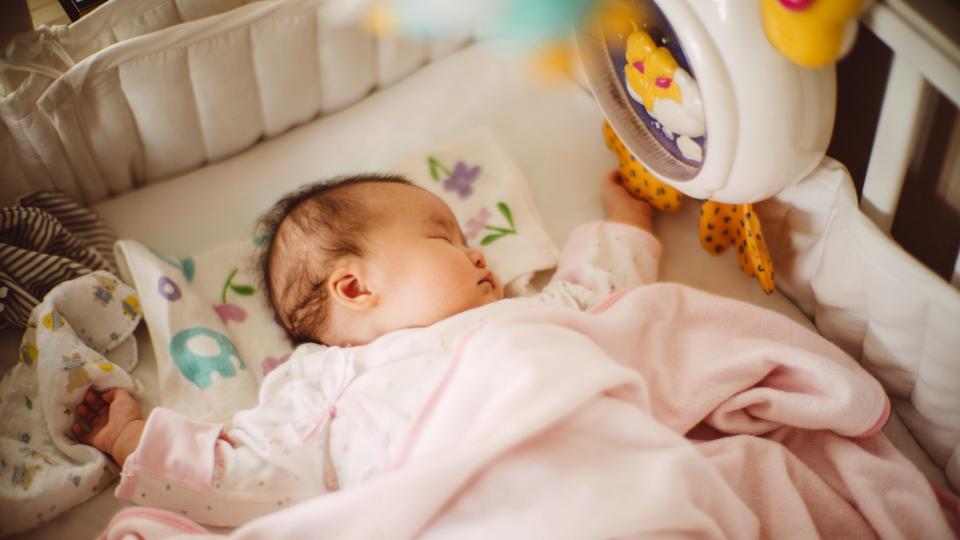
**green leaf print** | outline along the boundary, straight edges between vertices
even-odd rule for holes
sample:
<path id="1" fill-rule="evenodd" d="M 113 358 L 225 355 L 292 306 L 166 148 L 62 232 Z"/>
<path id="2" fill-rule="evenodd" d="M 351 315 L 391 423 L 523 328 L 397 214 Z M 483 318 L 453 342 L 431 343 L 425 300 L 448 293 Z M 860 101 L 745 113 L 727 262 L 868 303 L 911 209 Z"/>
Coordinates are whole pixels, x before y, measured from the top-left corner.
<path id="1" fill-rule="evenodd" d="M 497 204 L 498 211 L 504 216 L 510 228 L 487 225 L 483 227 L 486 230 L 493 231 L 495 234 L 488 235 L 481 239 L 480 244 L 482 246 L 488 245 L 505 236 L 518 234 L 512 215 L 512 212 L 507 204 L 500 200 Z"/>
<path id="2" fill-rule="evenodd" d="M 246 285 L 239 285 L 231 284 L 230 288 L 236 293 L 243 296 L 249 296 L 254 294 L 255 290 L 253 287 Z"/>
<path id="3" fill-rule="evenodd" d="M 440 172 L 444 173 L 447 177 L 452 176 L 452 172 L 437 159 L 433 156 L 428 156 L 427 160 L 432 179 L 436 182 L 440 182 Z"/>
<path id="4" fill-rule="evenodd" d="M 235 293 L 242 296 L 250 296 L 254 294 L 256 289 L 250 285 L 242 284 L 236 284 L 232 281 L 240 268 L 234 268 L 228 276 L 224 284 L 221 294 L 222 305 L 227 303 L 226 295 L 228 290 L 231 290 Z"/>
<path id="5" fill-rule="evenodd" d="M 491 234 L 481 239 L 480 244 L 482 246 L 486 246 L 500 238 L 504 237 L 504 234 Z"/>
<path id="6" fill-rule="evenodd" d="M 512 230 L 516 228 L 512 217 L 512 213 L 510 209 L 507 204 L 501 201 L 496 204 L 498 209 L 504 216 L 507 220 Z M 515 229 L 513 232 L 516 233 Z"/>

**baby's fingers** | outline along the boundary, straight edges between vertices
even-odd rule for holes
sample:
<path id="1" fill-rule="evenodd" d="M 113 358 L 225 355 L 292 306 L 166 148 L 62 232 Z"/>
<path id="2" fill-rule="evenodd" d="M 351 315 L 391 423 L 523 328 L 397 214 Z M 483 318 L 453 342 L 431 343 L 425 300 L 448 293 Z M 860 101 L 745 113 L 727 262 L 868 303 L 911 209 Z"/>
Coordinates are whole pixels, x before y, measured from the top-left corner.
<path id="1" fill-rule="evenodd" d="M 92 428 L 89 421 L 83 417 L 77 416 L 71 427 L 71 430 L 76 440 L 83 443 L 87 443 L 88 435 L 91 432 Z"/>
<path id="2" fill-rule="evenodd" d="M 88 391 L 84 397 L 84 401 L 87 406 L 95 411 L 98 411 L 104 407 L 106 403 L 101 397 L 99 392 Z"/>
<path id="3" fill-rule="evenodd" d="M 108 415 L 105 410 L 93 417 L 89 423 L 91 427 L 91 432 L 94 433 L 98 432 L 108 421 Z"/>

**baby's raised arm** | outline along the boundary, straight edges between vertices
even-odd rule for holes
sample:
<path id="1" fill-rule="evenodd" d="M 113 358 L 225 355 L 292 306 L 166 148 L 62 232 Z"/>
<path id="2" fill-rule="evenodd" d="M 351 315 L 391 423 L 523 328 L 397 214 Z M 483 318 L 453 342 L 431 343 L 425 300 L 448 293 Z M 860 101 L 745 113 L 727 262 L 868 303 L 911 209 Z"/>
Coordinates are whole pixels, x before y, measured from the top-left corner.
<path id="1" fill-rule="evenodd" d="M 121 467 L 138 445 L 144 428 L 144 422 L 140 406 L 127 391 L 120 389 L 113 389 L 101 392 L 90 388 L 84 396 L 84 401 L 75 408 L 75 418 L 72 428 L 75 438 L 79 441 L 92 446 L 110 455 Z"/>
<path id="2" fill-rule="evenodd" d="M 593 308 L 616 291 L 655 282 L 661 247 L 652 230 L 652 207 L 647 203 L 630 195 L 621 184 L 617 172 L 603 180 L 602 201 L 606 219 L 602 222 L 584 224 L 572 231 L 561 254 L 557 270 L 551 282 L 538 297 L 542 303 L 564 305 L 586 310 Z"/>
<path id="3" fill-rule="evenodd" d="M 653 209 L 650 204 L 629 194 L 622 184 L 619 173 L 613 172 L 604 180 L 602 190 L 602 203 L 607 222 L 631 225 L 652 233 L 652 219 Z"/>

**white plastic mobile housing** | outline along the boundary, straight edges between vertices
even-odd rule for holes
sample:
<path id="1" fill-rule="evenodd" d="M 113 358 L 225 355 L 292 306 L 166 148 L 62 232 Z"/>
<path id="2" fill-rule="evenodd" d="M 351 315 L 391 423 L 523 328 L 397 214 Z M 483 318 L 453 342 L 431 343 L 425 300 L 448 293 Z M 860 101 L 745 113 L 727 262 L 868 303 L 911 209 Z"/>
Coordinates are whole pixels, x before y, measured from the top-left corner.
<path id="1" fill-rule="evenodd" d="M 610 124 L 633 154 L 658 177 L 689 196 L 729 203 L 748 203 L 768 198 L 804 177 L 820 162 L 829 143 L 835 111 L 836 88 L 834 67 L 808 69 L 795 66 L 769 43 L 764 33 L 758 2 L 744 0 L 673 0 L 654 2 L 673 29 L 700 89 L 707 128 L 701 163 L 693 166 L 674 157 L 649 133 L 649 128 L 639 117 L 612 64 L 602 32 L 588 30 L 579 37 L 580 54 L 591 87 Z"/>

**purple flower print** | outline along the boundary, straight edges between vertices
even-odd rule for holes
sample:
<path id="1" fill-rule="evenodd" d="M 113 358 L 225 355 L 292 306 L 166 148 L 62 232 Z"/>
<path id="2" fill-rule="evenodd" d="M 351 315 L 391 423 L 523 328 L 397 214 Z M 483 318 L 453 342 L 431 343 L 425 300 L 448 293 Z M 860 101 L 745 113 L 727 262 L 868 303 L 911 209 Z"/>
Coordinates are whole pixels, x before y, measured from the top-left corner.
<path id="1" fill-rule="evenodd" d="M 481 166 L 469 166 L 462 161 L 457 161 L 452 171 L 442 163 L 435 156 L 428 156 L 427 159 L 428 168 L 433 181 L 439 182 L 442 174 L 447 176 L 442 183 L 445 190 L 456 192 L 461 199 L 465 199 L 470 196 L 473 192 L 472 184 L 476 181 L 481 171 Z"/>
<path id="2" fill-rule="evenodd" d="M 477 215 L 470 219 L 467 223 L 465 236 L 468 241 L 471 241 L 477 237 L 481 233 L 491 217 L 492 217 L 492 213 L 488 207 L 483 207 Z"/>
<path id="3" fill-rule="evenodd" d="M 444 189 L 456 192 L 462 200 L 468 197 L 473 193 L 472 183 L 475 182 L 481 171 L 481 166 L 468 167 L 463 161 L 458 161 L 455 165 L 452 174 L 442 182 Z"/>

